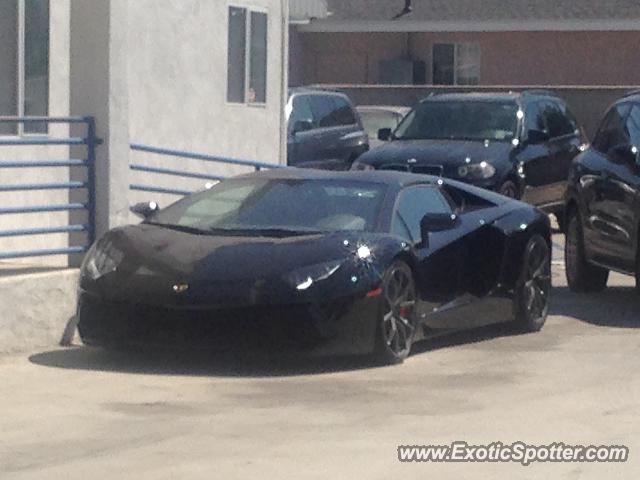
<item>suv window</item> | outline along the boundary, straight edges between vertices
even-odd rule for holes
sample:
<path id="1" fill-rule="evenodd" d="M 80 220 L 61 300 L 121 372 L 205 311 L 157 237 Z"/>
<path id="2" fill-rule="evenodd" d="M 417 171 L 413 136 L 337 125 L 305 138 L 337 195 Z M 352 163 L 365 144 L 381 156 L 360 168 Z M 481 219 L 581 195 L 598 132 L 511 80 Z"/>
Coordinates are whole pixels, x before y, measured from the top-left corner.
<path id="1" fill-rule="evenodd" d="M 530 130 L 547 131 L 547 128 L 543 114 L 542 114 L 544 105 L 540 102 L 532 102 L 527 106 L 525 114 L 525 132 L 528 132 Z"/>
<path id="2" fill-rule="evenodd" d="M 563 104 L 562 106 L 564 114 L 571 127 L 573 133 L 578 133 L 580 129 L 579 130 L 578 122 L 575 116 L 568 106 Z"/>
<path id="3" fill-rule="evenodd" d="M 337 120 L 335 117 L 335 112 L 336 108 L 332 98 L 333 97 L 320 95 L 311 95 L 310 100 L 311 108 L 313 112 L 315 122 L 318 127 L 325 128 L 338 126 Z"/>
<path id="4" fill-rule="evenodd" d="M 612 107 L 607 114 L 604 119 L 593 143 L 595 149 L 603 153 L 607 153 L 613 146 L 621 144 L 629 143 L 630 139 L 629 134 L 625 126 L 625 120 L 630 108 L 630 104 L 620 104 Z"/>
<path id="5" fill-rule="evenodd" d="M 567 118 L 565 115 L 563 110 L 557 102 L 551 101 L 546 101 L 544 107 L 543 114 L 545 118 L 545 122 L 551 138 L 561 137 L 575 132 L 575 128 Z"/>
<path id="6" fill-rule="evenodd" d="M 348 125 L 353 125 L 357 123 L 357 119 L 351 106 L 346 99 L 342 97 L 337 96 L 333 98 L 336 110 L 335 111 L 335 117 L 339 125 L 347 126 Z"/>
<path id="7" fill-rule="evenodd" d="M 400 200 L 394 213 L 391 232 L 396 234 L 416 243 L 421 241 L 421 237 L 420 224 L 423 217 L 428 213 L 453 213 L 449 203 L 437 188 L 429 186 L 421 186 L 417 187 L 411 187 L 403 191 L 400 196 Z"/>
<path id="8" fill-rule="evenodd" d="M 564 103 L 550 100 L 545 100 L 529 104 L 526 109 L 525 122 L 525 131 L 534 130 L 548 132 L 551 138 L 558 137 L 575 133 L 578 129 L 576 119 Z"/>
<path id="9" fill-rule="evenodd" d="M 291 115 L 290 115 L 288 123 L 290 129 L 292 129 L 296 123 L 300 121 L 307 122 L 311 123 L 315 128 L 313 114 L 309 100 L 309 96 L 298 95 L 293 98 Z"/>
<path id="10" fill-rule="evenodd" d="M 632 108 L 627 119 L 626 125 L 627 129 L 630 139 L 630 144 L 637 147 L 640 147 L 640 106 L 636 104 Z"/>
<path id="11" fill-rule="evenodd" d="M 315 121 L 317 126 L 321 128 L 327 128 L 339 126 L 353 125 L 357 123 L 357 119 L 349 102 L 343 97 L 335 95 L 313 95 L 309 97 Z"/>

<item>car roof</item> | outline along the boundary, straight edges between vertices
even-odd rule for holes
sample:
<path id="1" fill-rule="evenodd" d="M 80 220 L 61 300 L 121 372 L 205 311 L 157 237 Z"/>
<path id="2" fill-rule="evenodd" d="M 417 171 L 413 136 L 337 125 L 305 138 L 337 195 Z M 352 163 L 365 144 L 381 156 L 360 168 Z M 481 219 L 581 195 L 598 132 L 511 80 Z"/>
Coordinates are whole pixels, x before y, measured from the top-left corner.
<path id="1" fill-rule="evenodd" d="M 289 97 L 300 94 L 311 94 L 318 95 L 337 96 L 348 97 L 345 93 L 334 90 L 324 89 L 320 88 L 306 87 L 294 87 L 289 89 Z"/>
<path id="2" fill-rule="evenodd" d="M 515 101 L 520 97 L 520 93 L 508 92 L 461 92 L 457 93 L 445 93 L 432 95 L 422 100 L 424 102 L 457 101 Z"/>
<path id="3" fill-rule="evenodd" d="M 618 103 L 626 101 L 631 101 L 636 102 L 640 101 L 640 90 L 631 90 L 633 91 L 628 92 L 621 98 L 616 101 L 616 103 Z"/>
<path id="4" fill-rule="evenodd" d="M 516 101 L 521 100 L 525 101 L 543 99 L 560 99 L 557 95 L 551 91 L 545 90 L 525 90 L 523 91 L 504 91 L 486 92 L 482 91 L 472 92 L 460 92 L 433 94 L 422 100 L 422 102 L 443 101 L 485 101 L 489 102 L 496 101 Z"/>
<path id="5" fill-rule="evenodd" d="M 436 184 L 441 178 L 429 175 L 408 173 L 408 172 L 375 170 L 371 171 L 333 171 L 299 168 L 276 168 L 243 175 L 236 178 L 257 178 L 280 179 L 286 180 L 290 179 L 313 180 L 317 179 L 328 180 L 344 180 L 361 181 L 385 184 L 389 186 L 401 188 L 408 185 L 419 184 Z"/>

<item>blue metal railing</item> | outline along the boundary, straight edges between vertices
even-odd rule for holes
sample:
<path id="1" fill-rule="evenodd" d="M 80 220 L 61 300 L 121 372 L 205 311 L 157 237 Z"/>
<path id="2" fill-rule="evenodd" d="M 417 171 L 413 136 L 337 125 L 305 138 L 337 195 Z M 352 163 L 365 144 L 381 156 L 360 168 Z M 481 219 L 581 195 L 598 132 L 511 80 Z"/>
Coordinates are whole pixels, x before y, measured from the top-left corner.
<path id="1" fill-rule="evenodd" d="M 281 165 L 210 155 L 186 151 L 155 147 L 141 144 L 132 144 L 131 149 L 135 151 L 167 156 L 231 165 L 248 167 L 258 171 L 265 169 L 283 168 Z M 183 178 L 217 181 L 224 179 L 224 176 L 202 173 L 198 173 L 175 169 L 148 166 L 136 163 L 132 163 L 129 168 L 133 171 L 137 171 Z M 155 193 L 161 193 L 185 196 L 194 192 L 170 187 L 165 187 L 154 185 L 133 183 L 129 186 L 131 190 Z"/>
<path id="2" fill-rule="evenodd" d="M 8 184 L 0 183 L 0 192 L 19 192 L 65 190 L 87 190 L 87 201 L 83 203 L 49 204 L 25 206 L 0 206 L 0 217 L 8 215 L 43 213 L 86 210 L 87 214 L 87 224 L 70 224 L 58 226 L 20 228 L 16 229 L 0 230 L 0 238 L 47 235 L 65 233 L 71 234 L 86 233 L 86 240 L 83 245 L 76 245 L 60 248 L 13 251 L 0 251 L 0 260 L 55 255 L 67 255 L 83 253 L 95 239 L 95 149 L 100 142 L 96 137 L 95 122 L 92 117 L 12 117 L 0 116 L 0 124 L 25 124 L 29 123 L 64 124 L 80 124 L 86 128 L 84 137 L 52 137 L 44 135 L 37 135 L 21 137 L 0 137 L 0 147 L 7 146 L 86 146 L 86 157 L 82 159 L 67 159 L 53 160 L 49 159 L 23 160 L 4 160 L 5 156 L 0 154 L 0 169 L 28 169 L 85 167 L 87 180 L 81 181 L 49 182 L 21 184 Z"/>

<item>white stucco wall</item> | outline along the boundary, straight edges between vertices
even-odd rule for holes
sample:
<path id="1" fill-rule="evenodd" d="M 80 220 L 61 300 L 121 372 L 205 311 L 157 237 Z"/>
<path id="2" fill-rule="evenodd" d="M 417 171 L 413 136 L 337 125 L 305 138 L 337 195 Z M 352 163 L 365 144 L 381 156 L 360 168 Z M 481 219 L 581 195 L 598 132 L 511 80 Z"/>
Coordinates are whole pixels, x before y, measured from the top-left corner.
<path id="1" fill-rule="evenodd" d="M 287 37 L 283 29 L 287 0 L 137 0 L 129 3 L 128 59 L 129 63 L 130 137 L 132 142 L 236 158 L 281 164 L 285 158 L 280 126 L 283 122 L 283 57 L 283 43 Z M 267 100 L 263 107 L 227 103 L 227 70 L 228 10 L 229 6 L 265 9 L 268 14 Z M 229 175 L 246 172 L 247 168 L 210 164 L 203 162 L 132 152 L 131 162 Z M 132 172 L 131 181 L 135 183 L 157 182 L 162 185 L 190 189 L 205 184 L 203 180 L 182 180 L 171 177 Z M 134 193 L 131 198 L 136 201 L 154 198 L 165 204 L 176 197 L 154 194 Z"/>
<path id="2" fill-rule="evenodd" d="M 126 208 L 137 201 L 154 199 L 165 205 L 180 197 L 128 191 L 129 183 L 155 184 L 189 190 L 201 188 L 205 182 L 129 171 L 129 162 L 229 176 L 250 171 L 244 168 L 128 151 L 130 142 L 270 163 L 284 163 L 286 158 L 286 139 L 283 135 L 288 33 L 287 24 L 288 0 L 56 0 L 50 2 L 50 116 L 89 115 L 96 117 L 98 135 L 105 143 L 98 148 L 97 169 L 99 187 L 97 193 L 99 231 L 133 220 Z M 229 6 L 255 8 L 268 13 L 267 101 L 265 105 L 227 104 L 227 50 Z M 86 195 L 62 191 L 0 193 L 0 204 L 14 206 L 83 201 Z M 86 222 L 86 215 L 66 213 L 0 216 L 0 229 L 8 229 L 67 224 L 70 215 L 73 223 Z M 17 183 L 53 182 L 84 179 L 81 172 L 63 169 L 2 170 L 2 181 Z M 84 156 L 85 148 L 0 147 L 0 159 L 61 159 Z M 0 238 L 0 251 L 24 249 L 67 247 L 67 235 Z M 55 258 L 37 258 L 25 262 L 40 264 L 65 264 L 67 259 L 63 256 Z M 52 136 L 68 136 L 64 126 L 51 126 Z"/>
<path id="3" fill-rule="evenodd" d="M 69 74 L 70 56 L 69 52 L 70 32 L 70 0 L 56 0 L 50 2 L 50 6 L 49 115 L 54 116 L 69 116 Z M 0 169 L 0 183 L 12 184 L 65 182 L 69 180 L 69 170 L 65 168 L 58 169 L 48 168 L 28 169 Z M 0 230 L 67 225 L 69 215 L 65 212 L 40 214 L 0 215 Z M 67 191 L 0 192 L 0 205 L 7 207 L 29 206 L 51 203 L 68 203 L 69 195 Z M 32 249 L 63 248 L 68 246 L 66 233 L 46 236 L 0 238 L 0 251 L 10 251 Z M 0 146 L 0 160 L 23 160 L 64 159 L 69 158 L 68 147 L 14 147 Z M 66 264 L 66 257 L 30 259 L 2 263 L 61 265 Z M 64 137 L 68 136 L 68 128 L 64 125 L 50 125 L 50 136 Z"/>

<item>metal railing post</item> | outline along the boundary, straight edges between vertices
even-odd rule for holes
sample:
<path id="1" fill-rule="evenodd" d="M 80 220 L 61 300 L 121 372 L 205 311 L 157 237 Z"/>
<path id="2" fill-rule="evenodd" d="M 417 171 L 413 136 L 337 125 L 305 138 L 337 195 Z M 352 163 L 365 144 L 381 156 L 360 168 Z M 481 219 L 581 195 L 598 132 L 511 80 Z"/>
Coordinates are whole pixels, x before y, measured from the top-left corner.
<path id="1" fill-rule="evenodd" d="M 95 118 L 91 117 L 87 117 L 87 135 L 86 139 L 87 151 L 87 180 L 88 200 L 87 204 L 88 224 L 88 245 L 92 245 L 96 239 L 96 170 L 95 166 L 96 158 L 96 147 L 99 143 L 96 136 Z"/>

